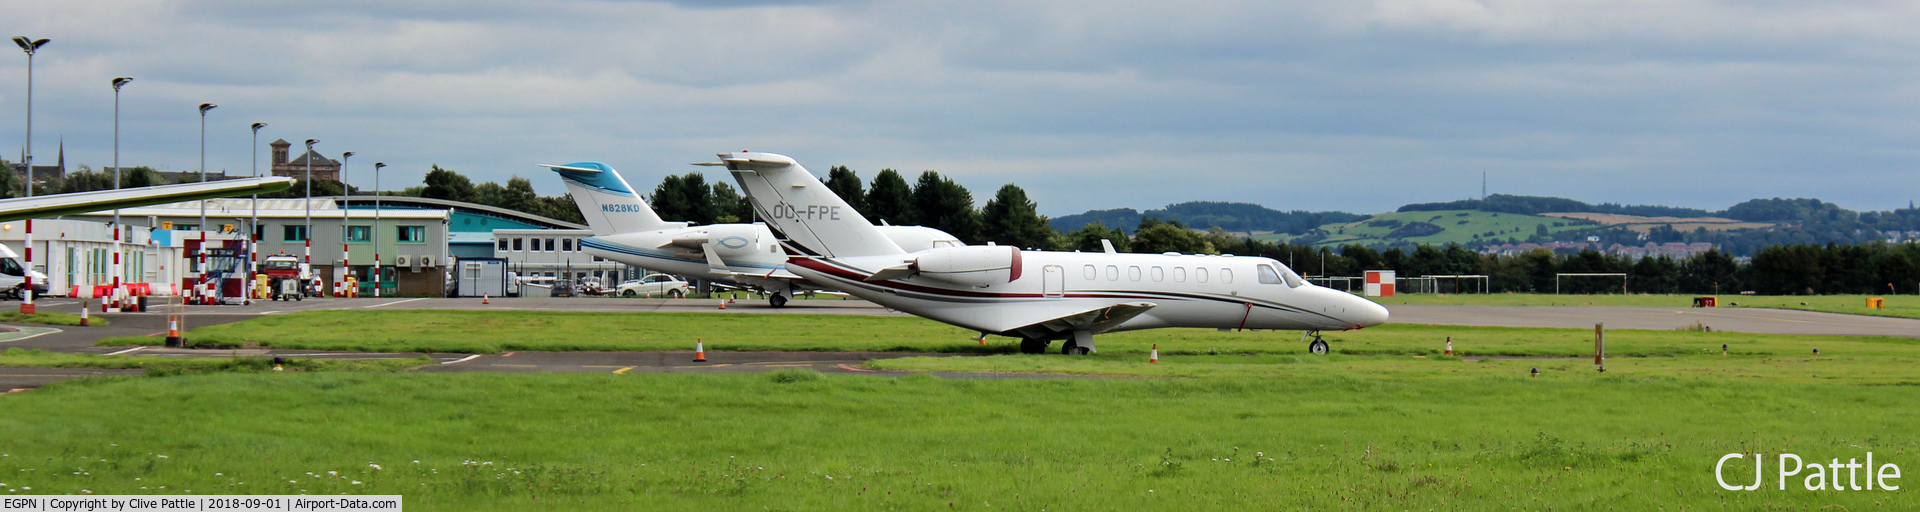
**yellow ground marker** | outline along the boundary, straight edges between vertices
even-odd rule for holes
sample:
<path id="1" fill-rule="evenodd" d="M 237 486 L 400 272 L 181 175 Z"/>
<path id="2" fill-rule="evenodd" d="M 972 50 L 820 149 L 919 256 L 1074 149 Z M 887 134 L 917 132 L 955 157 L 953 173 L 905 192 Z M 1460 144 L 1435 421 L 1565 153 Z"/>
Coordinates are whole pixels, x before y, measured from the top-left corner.
<path id="1" fill-rule="evenodd" d="M 613 371 L 612 374 L 624 374 L 629 371 L 636 367 L 628 366 L 630 367 L 624 367 Z"/>

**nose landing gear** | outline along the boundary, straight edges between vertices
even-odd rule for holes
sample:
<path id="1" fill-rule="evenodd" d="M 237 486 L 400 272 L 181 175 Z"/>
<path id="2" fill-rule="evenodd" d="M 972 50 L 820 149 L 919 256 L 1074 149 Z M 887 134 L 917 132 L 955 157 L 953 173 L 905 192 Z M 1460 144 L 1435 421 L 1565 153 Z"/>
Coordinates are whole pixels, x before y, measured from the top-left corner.
<path id="1" fill-rule="evenodd" d="M 1330 353 L 1330 347 L 1323 339 L 1319 331 L 1308 331 L 1303 334 L 1303 341 L 1310 336 L 1314 339 L 1309 346 L 1309 352 L 1318 355 L 1324 355 Z"/>

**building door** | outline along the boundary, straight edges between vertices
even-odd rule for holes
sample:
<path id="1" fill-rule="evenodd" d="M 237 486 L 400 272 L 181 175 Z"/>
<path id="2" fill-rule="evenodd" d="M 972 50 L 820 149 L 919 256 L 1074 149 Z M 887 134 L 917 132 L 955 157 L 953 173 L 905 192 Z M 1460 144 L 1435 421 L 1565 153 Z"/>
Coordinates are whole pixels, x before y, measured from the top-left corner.
<path id="1" fill-rule="evenodd" d="M 1043 295 L 1047 297 L 1056 298 L 1064 296 L 1065 288 L 1064 270 L 1061 266 L 1055 265 L 1046 265 L 1043 270 Z"/>

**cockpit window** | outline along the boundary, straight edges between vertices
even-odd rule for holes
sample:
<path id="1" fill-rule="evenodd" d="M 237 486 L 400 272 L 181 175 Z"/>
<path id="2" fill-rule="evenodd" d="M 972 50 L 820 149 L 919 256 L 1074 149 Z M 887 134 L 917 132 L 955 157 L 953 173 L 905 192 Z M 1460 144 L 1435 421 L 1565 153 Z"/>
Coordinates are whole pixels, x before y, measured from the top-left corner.
<path id="1" fill-rule="evenodd" d="M 1291 270 L 1281 265 L 1277 272 L 1274 266 L 1262 264 L 1258 266 L 1259 280 L 1261 284 L 1284 284 L 1292 288 L 1296 288 L 1304 284 L 1304 280 Z"/>
<path id="2" fill-rule="evenodd" d="M 1258 265 L 1259 282 L 1262 284 L 1282 284 L 1283 280 L 1271 265 Z"/>

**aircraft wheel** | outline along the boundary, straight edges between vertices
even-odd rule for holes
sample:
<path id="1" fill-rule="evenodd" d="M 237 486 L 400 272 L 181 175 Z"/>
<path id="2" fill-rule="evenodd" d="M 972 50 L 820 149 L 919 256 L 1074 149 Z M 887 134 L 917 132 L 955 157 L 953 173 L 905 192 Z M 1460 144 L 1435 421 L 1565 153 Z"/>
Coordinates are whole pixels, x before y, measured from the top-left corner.
<path id="1" fill-rule="evenodd" d="M 1023 339 L 1020 348 L 1021 353 L 1026 354 L 1040 354 L 1044 352 L 1049 342 L 1044 340 L 1028 339 Z"/>
<path id="2" fill-rule="evenodd" d="M 1316 339 L 1310 344 L 1309 351 L 1314 354 L 1323 355 L 1328 354 L 1330 350 L 1329 345 L 1322 340 Z"/>
<path id="3" fill-rule="evenodd" d="M 1074 341 L 1068 340 L 1063 345 L 1061 352 L 1064 355 L 1085 355 L 1090 352 L 1087 348 L 1078 346 Z"/>
<path id="4" fill-rule="evenodd" d="M 782 294 L 771 294 L 770 301 L 771 306 L 775 308 L 780 308 L 785 306 L 788 302 L 788 298 Z"/>

